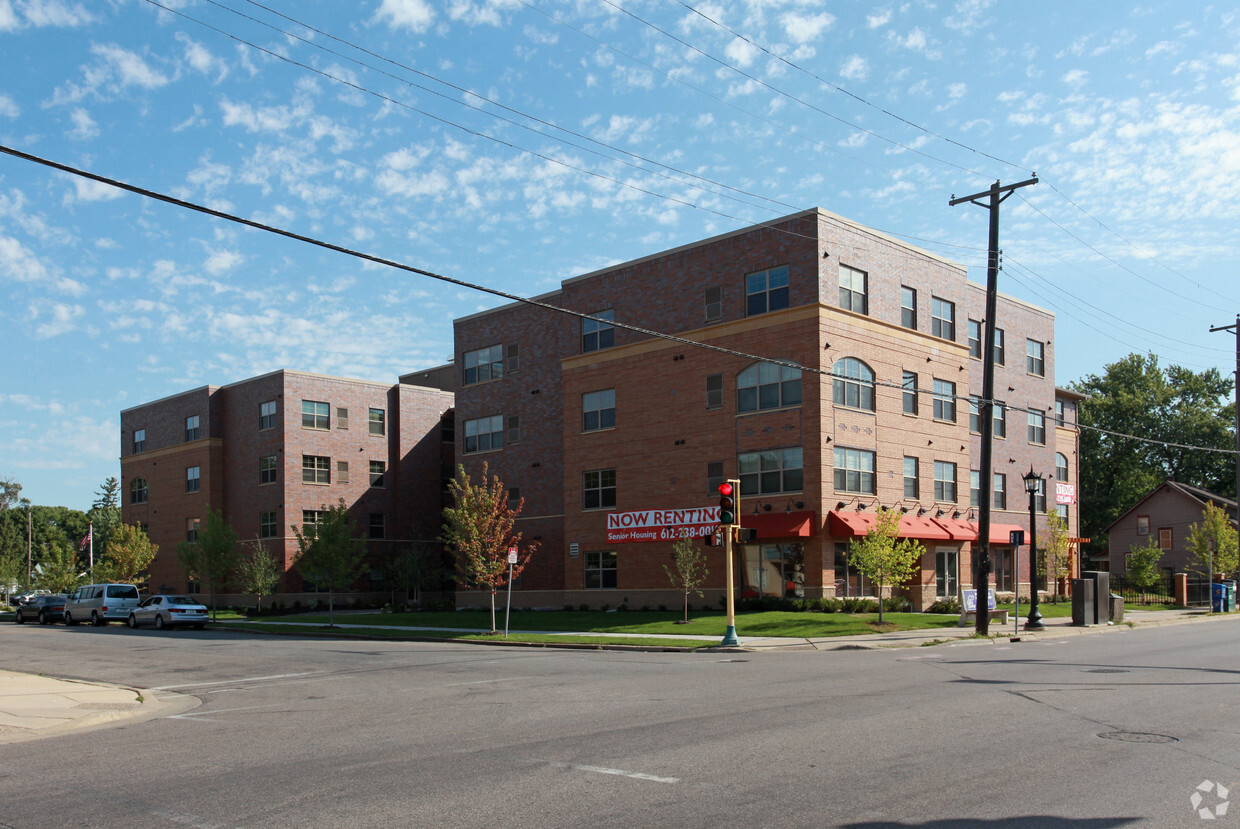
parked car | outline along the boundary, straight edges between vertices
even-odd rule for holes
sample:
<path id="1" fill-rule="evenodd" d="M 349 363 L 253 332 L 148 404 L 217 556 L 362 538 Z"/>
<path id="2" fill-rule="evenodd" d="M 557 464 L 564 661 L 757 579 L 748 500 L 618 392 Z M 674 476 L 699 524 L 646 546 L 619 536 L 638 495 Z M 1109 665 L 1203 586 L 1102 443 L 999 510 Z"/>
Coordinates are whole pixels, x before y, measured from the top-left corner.
<path id="1" fill-rule="evenodd" d="M 89 621 L 92 625 L 101 626 L 110 621 L 126 621 L 130 611 L 138 605 L 140 600 L 138 590 L 134 585 L 124 584 L 98 584 L 79 587 L 69 597 L 66 603 L 64 617 L 66 624 L 71 626 L 81 622 Z"/>
<path id="2" fill-rule="evenodd" d="M 208 608 L 189 596 L 159 594 L 147 598 L 137 607 L 130 611 L 127 620 L 129 628 L 136 628 L 142 625 L 151 625 L 157 629 L 162 629 L 175 626 L 191 626 L 197 629 L 202 629 L 208 620 Z"/>
<path id="3" fill-rule="evenodd" d="M 29 603 L 39 596 L 46 595 L 51 595 L 50 591 L 46 590 L 32 590 L 15 595 L 12 599 L 12 606 L 17 607 Z"/>
<path id="4" fill-rule="evenodd" d="M 37 620 L 39 624 L 48 624 L 64 619 L 64 613 L 67 597 L 62 594 L 45 594 L 32 597 L 27 601 L 17 605 L 15 612 L 15 620 L 17 624 L 22 624 L 31 619 Z"/>

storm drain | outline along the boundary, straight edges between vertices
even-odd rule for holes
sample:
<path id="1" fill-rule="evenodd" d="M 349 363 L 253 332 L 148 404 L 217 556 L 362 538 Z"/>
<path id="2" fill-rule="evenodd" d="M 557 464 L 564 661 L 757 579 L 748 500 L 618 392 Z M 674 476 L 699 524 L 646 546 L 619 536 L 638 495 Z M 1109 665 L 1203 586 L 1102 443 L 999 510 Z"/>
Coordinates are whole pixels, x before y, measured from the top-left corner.
<path id="1" fill-rule="evenodd" d="M 1098 733 L 1100 738 L 1125 742 L 1157 744 L 1162 744 L 1179 742 L 1179 739 L 1171 736 L 1158 734 L 1136 732 L 1115 731 Z"/>

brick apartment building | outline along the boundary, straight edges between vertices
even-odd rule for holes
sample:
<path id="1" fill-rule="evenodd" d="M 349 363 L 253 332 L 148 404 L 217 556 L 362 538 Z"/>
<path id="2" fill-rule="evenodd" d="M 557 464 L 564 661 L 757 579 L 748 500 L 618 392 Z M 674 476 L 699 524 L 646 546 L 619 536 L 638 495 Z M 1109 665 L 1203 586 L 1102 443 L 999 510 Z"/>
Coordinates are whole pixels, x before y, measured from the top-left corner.
<path id="1" fill-rule="evenodd" d="M 286 572 L 276 592 L 298 595 L 309 588 L 295 571 L 287 571 L 298 549 L 290 525 L 312 522 L 317 511 L 344 498 L 377 566 L 384 553 L 403 542 L 433 540 L 440 534 L 443 480 L 452 465 L 451 391 L 402 383 L 391 385 L 282 370 L 223 386 L 207 386 L 127 409 L 121 413 L 122 520 L 143 525 L 160 550 L 150 569 L 150 590 L 193 591 L 174 553 L 179 542 L 194 539 L 209 507 L 222 510 L 241 540 L 259 539 L 284 562 Z M 362 592 L 382 587 L 364 579 L 356 588 Z"/>
<path id="2" fill-rule="evenodd" d="M 521 606 L 673 606 L 679 601 L 662 566 L 671 562 L 671 541 L 641 541 L 607 528 L 609 514 L 714 507 L 721 480 L 740 478 L 742 524 L 756 529 L 758 539 L 737 552 L 742 595 L 825 597 L 873 593 L 843 559 L 849 538 L 866 532 L 878 505 L 903 510 L 902 534 L 921 539 L 928 550 L 910 594 L 919 609 L 970 584 L 980 482 L 978 422 L 968 397 L 980 394 L 984 287 L 967 280 L 965 267 L 824 211 L 814 209 L 567 280 L 539 301 L 597 318 L 588 320 L 519 302 L 456 320 L 456 459 L 476 475 L 484 461 L 525 504 L 519 528 L 542 546 L 518 584 Z M 1029 590 L 1028 547 L 1022 548 L 1018 573 L 1007 530 L 1027 527 L 1029 498 L 1021 477 L 1031 468 L 1047 479 L 1037 501 L 1041 534 L 1048 506 L 1067 516 L 1072 536 L 1078 535 L 1074 493 L 1077 465 L 1077 395 L 1054 386 L 1054 317 L 1048 311 L 1001 294 L 997 311 L 995 397 L 1005 405 L 996 409 L 991 547 L 997 588 Z M 722 553 L 711 548 L 706 603 L 716 604 L 725 589 Z M 612 321 L 678 336 L 683 343 L 614 326 Z M 698 342 L 737 353 L 699 349 Z M 804 371 L 765 361 L 790 361 Z"/>

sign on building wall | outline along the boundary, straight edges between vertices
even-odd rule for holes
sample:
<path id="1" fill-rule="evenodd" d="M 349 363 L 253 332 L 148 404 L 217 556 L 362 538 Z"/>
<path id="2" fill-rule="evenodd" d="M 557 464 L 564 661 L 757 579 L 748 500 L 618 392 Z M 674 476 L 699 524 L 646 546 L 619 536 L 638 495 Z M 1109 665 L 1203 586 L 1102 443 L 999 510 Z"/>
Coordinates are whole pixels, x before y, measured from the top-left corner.
<path id="1" fill-rule="evenodd" d="M 651 510 L 628 512 L 615 512 L 607 514 L 607 543 L 630 543 L 664 541 L 674 541 L 684 537 L 699 538 L 712 534 L 718 527 L 719 506 L 699 508 L 664 510 Z"/>
<path id="2" fill-rule="evenodd" d="M 1075 485 L 1070 483 L 1056 482 L 1056 504 L 1076 504 L 1075 491 Z"/>

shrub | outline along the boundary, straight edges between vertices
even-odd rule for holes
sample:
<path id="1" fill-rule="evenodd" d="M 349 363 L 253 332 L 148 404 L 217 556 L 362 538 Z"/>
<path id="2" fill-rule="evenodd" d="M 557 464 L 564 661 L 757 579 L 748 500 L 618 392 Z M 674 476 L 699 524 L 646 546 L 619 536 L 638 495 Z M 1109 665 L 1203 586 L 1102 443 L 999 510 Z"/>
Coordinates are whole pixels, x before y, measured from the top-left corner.
<path id="1" fill-rule="evenodd" d="M 666 612 L 667 610 L 667 606 L 663 604 L 658 605 L 658 610 L 661 612 Z"/>
<path id="2" fill-rule="evenodd" d="M 836 598 L 820 598 L 814 600 L 814 610 L 826 613 L 835 613 L 841 610 L 842 603 L 840 599 Z"/>
<path id="3" fill-rule="evenodd" d="M 840 600 L 842 612 L 851 613 L 866 613 L 877 612 L 878 608 L 877 600 L 872 598 L 860 597 L 846 597 Z"/>
<path id="4" fill-rule="evenodd" d="M 883 610 L 890 612 L 908 612 L 911 608 L 911 602 L 907 597 L 899 596 L 892 596 L 883 600 Z"/>
<path id="5" fill-rule="evenodd" d="M 578 605 L 578 611 L 582 612 L 586 612 L 590 609 L 588 604 L 582 604 Z"/>
<path id="6" fill-rule="evenodd" d="M 955 597 L 949 597 L 949 598 L 937 600 L 929 606 L 928 611 L 932 613 L 954 614 L 958 614 L 961 610 L 959 599 Z"/>

